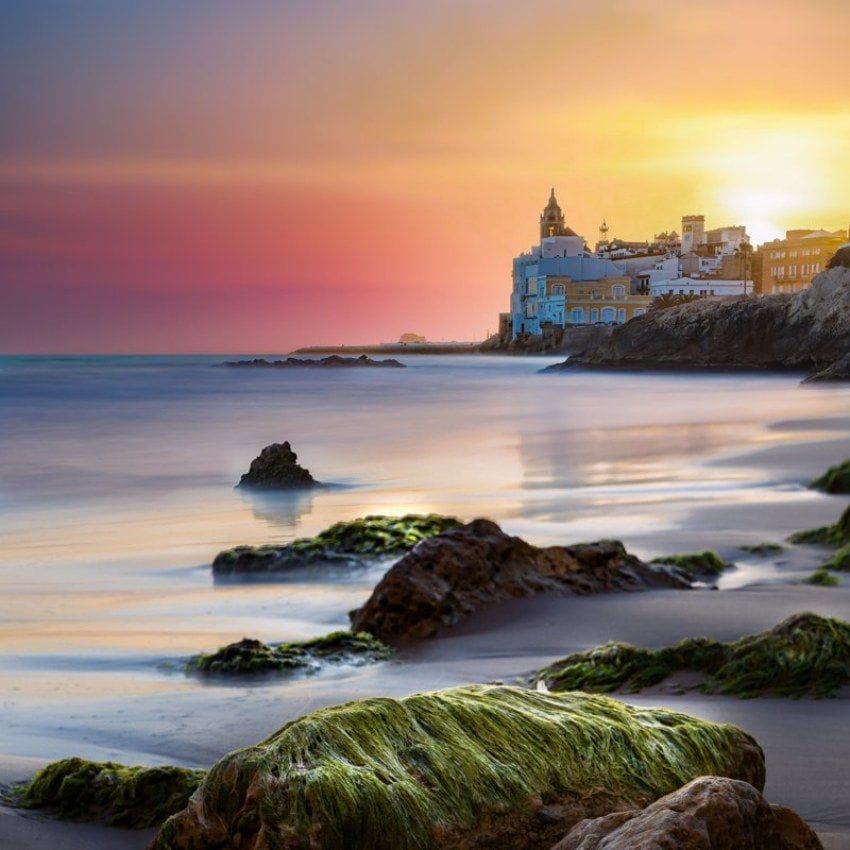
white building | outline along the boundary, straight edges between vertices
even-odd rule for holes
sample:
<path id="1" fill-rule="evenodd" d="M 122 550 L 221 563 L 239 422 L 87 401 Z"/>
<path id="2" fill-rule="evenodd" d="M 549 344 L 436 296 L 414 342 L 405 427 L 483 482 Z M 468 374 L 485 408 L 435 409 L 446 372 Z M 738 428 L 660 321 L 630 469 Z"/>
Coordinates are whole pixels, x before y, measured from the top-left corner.
<path id="1" fill-rule="evenodd" d="M 692 295 L 710 298 L 730 297 L 748 295 L 753 294 L 753 280 L 730 280 L 707 278 L 678 277 L 674 279 L 658 279 L 649 283 L 649 294 L 654 298 L 666 295 Z"/>

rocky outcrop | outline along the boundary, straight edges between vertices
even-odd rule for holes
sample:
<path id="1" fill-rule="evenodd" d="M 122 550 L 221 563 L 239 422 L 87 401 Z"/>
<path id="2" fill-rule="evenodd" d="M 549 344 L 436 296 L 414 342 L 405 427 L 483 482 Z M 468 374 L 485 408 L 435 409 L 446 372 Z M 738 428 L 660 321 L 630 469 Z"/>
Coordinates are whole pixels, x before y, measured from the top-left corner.
<path id="1" fill-rule="evenodd" d="M 239 368 L 283 369 L 290 368 L 298 369 L 303 368 L 341 368 L 364 367 L 405 368 L 404 364 L 395 359 L 390 358 L 381 360 L 375 360 L 364 354 L 357 357 L 346 357 L 335 355 L 317 359 L 288 357 L 289 358 L 270 361 L 262 358 L 236 361 L 226 361 L 223 365 L 228 367 Z"/>
<path id="2" fill-rule="evenodd" d="M 168 817 L 183 808 L 203 778 L 205 772 L 172 766 L 155 767 L 129 766 L 108 762 L 94 762 L 79 758 L 67 758 L 44 767 L 25 788 L 15 803 L 25 808 L 42 809 L 61 819 L 102 822 L 111 826 L 140 829 L 158 826 Z"/>
<path id="3" fill-rule="evenodd" d="M 258 547 L 240 546 L 220 552 L 211 565 L 216 576 L 271 574 L 320 565 L 355 566 L 371 560 L 383 559 L 407 552 L 423 540 L 461 524 L 456 518 L 434 514 L 424 515 L 409 514 L 400 517 L 373 515 L 350 521 L 339 522 L 312 538 L 300 538 L 282 546 L 267 545 Z"/>
<path id="4" fill-rule="evenodd" d="M 238 486 L 259 489 L 302 489 L 320 486 L 307 469 L 297 464 L 297 456 L 292 450 L 289 442 L 267 445 L 251 463 L 248 472 L 242 475 Z"/>
<path id="5" fill-rule="evenodd" d="M 822 844 L 811 828 L 792 810 L 769 804 L 755 787 L 744 781 L 705 775 L 694 780 L 682 788 L 661 798 L 644 809 L 611 813 L 600 818 L 580 822 L 551 850 L 661 850 L 666 847 L 684 850 L 822 850 Z"/>
<path id="6" fill-rule="evenodd" d="M 602 367 L 821 371 L 845 357 L 850 348 L 850 269 L 839 267 L 818 274 L 810 288 L 797 293 L 718 300 L 704 299 L 664 309 L 655 309 L 615 329 L 609 337 L 592 340 L 584 349 L 575 349 L 568 361 L 548 368 L 554 370 L 579 366 Z"/>
<path id="7" fill-rule="evenodd" d="M 519 688 L 478 685 L 409 696 L 403 699 L 371 698 L 317 711 L 288 723 L 259 745 L 230 754 L 215 765 L 186 808 L 164 824 L 151 850 L 401 850 L 525 850 L 551 846 L 582 819 L 642 807 L 701 775 L 725 776 L 764 787 L 764 758 L 755 740 L 733 725 L 717 724 L 662 709 L 635 709 L 613 699 L 577 693 L 554 696 Z"/>
<path id="8" fill-rule="evenodd" d="M 367 633 L 355 633 L 348 631 L 336 631 L 327 635 L 302 642 L 267 644 L 260 640 L 245 638 L 225 646 L 214 652 L 193 657 L 187 664 L 187 671 L 217 676 L 222 675 L 246 675 L 276 672 L 315 671 L 325 664 L 363 664 L 372 663 L 392 657 L 394 651 Z"/>
<path id="9" fill-rule="evenodd" d="M 791 616 L 770 630 L 725 643 L 706 637 L 688 638 L 672 646 L 654 650 L 613 642 L 568 656 L 536 674 L 531 682 L 541 682 L 551 691 L 583 690 L 608 692 L 619 690 L 633 693 L 659 684 L 678 673 L 702 674 L 704 680 L 686 686 L 676 683 L 676 689 L 697 688 L 702 691 L 748 698 L 767 696 L 824 698 L 833 696 L 850 682 L 850 623 L 810 613 L 799 613 Z"/>
<path id="10" fill-rule="evenodd" d="M 493 521 L 478 519 L 425 541 L 390 568 L 364 606 L 352 613 L 353 629 L 367 631 L 383 640 L 431 637 L 443 628 L 454 625 L 472 613 L 499 601 L 547 592 L 583 594 L 665 587 L 688 588 L 690 582 L 674 567 L 646 564 L 626 552 L 620 541 L 606 541 L 562 547 L 538 548 L 517 537 L 508 536 Z"/>

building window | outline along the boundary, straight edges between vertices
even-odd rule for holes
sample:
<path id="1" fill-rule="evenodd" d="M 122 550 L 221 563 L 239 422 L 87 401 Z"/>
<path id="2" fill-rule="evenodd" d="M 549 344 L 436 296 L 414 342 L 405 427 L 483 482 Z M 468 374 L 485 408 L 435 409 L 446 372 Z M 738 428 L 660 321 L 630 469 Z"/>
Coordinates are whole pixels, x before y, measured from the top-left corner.
<path id="1" fill-rule="evenodd" d="M 612 294 L 614 298 L 621 298 L 625 297 L 625 286 L 617 284 L 612 287 Z"/>
<path id="2" fill-rule="evenodd" d="M 715 294 L 715 290 L 714 289 L 710 289 L 712 290 L 709 290 L 709 294 L 712 296 L 716 295 Z"/>
<path id="3" fill-rule="evenodd" d="M 584 324 L 585 321 L 583 308 L 574 308 L 571 312 L 571 322 L 574 324 Z"/>
<path id="4" fill-rule="evenodd" d="M 633 317 L 637 317 L 645 314 L 646 312 L 645 308 L 636 308 L 633 313 Z"/>
<path id="5" fill-rule="evenodd" d="M 808 274 L 809 270 L 809 265 L 807 264 L 802 264 L 801 267 L 801 275 L 805 276 Z"/>
<path id="6" fill-rule="evenodd" d="M 820 272 L 820 263 L 816 263 L 812 265 L 812 274 L 816 274 Z"/>
<path id="7" fill-rule="evenodd" d="M 796 264 L 793 264 L 788 267 L 788 276 L 791 277 L 796 277 Z"/>
<path id="8" fill-rule="evenodd" d="M 565 295 L 565 288 L 564 284 L 555 284 L 552 288 L 552 295 Z"/>
<path id="9" fill-rule="evenodd" d="M 590 312 L 591 318 L 591 323 L 597 323 L 599 320 L 599 308 L 592 308 Z"/>
<path id="10" fill-rule="evenodd" d="M 626 322 L 626 308 L 619 308 L 617 312 L 617 319 L 618 323 L 622 324 Z"/>
<path id="11" fill-rule="evenodd" d="M 602 309 L 602 321 L 608 324 L 614 323 L 616 314 L 615 309 L 610 307 L 607 307 Z"/>

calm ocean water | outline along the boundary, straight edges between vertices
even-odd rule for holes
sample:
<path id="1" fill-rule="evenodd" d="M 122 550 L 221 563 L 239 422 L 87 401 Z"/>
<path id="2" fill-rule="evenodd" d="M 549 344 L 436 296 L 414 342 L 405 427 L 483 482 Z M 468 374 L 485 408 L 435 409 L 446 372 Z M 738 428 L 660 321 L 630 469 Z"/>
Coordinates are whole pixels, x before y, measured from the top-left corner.
<path id="1" fill-rule="evenodd" d="M 708 546 L 724 551 L 835 517 L 836 503 L 801 486 L 820 466 L 847 455 L 850 393 L 846 388 L 801 388 L 796 376 L 641 375 L 574 373 L 538 375 L 545 358 L 469 357 L 409 357 L 405 370 L 253 371 L 214 368 L 224 357 L 0 357 L 0 684 L 6 693 L 4 734 L 12 739 L 23 715 L 44 700 L 87 700 L 103 693 L 148 693 L 201 687 L 173 670 L 182 657 L 245 635 L 294 640 L 346 624 L 348 611 L 366 597 L 382 571 L 379 567 L 349 576 L 327 575 L 279 583 L 214 585 L 207 565 L 219 550 L 236 544 L 284 541 L 366 513 L 428 511 L 492 518 L 539 544 L 617 536 L 641 556 Z M 265 444 L 289 439 L 302 461 L 318 479 L 336 486 L 297 496 L 255 496 L 233 490 L 239 475 Z M 771 568 L 754 563 L 731 580 L 770 578 Z M 0 753 L 15 745 L 3 739 Z"/>

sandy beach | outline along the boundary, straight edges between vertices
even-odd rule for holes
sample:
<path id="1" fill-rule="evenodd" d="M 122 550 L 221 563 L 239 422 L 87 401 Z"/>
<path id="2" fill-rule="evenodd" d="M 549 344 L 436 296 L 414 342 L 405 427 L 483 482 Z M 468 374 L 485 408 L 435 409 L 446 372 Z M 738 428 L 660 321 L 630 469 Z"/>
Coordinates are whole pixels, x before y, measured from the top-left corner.
<path id="1" fill-rule="evenodd" d="M 817 548 L 792 546 L 766 558 L 744 553 L 739 545 L 783 540 L 791 531 L 834 521 L 848 501 L 806 490 L 806 481 L 849 453 L 848 390 L 800 390 L 794 377 L 537 375 L 534 363 L 474 357 L 456 364 L 443 357 L 411 367 L 389 387 L 374 376 L 334 377 L 331 396 L 300 379 L 231 381 L 222 371 L 170 365 L 165 376 L 104 369 L 84 385 L 89 393 L 61 424 L 40 399 L 18 402 L 19 416 L 42 417 L 38 438 L 56 448 L 39 469 L 23 424 L 3 439 L 14 452 L 6 480 L 17 481 L 17 493 L 4 489 L 2 581 L 0 783 L 23 780 L 48 760 L 73 755 L 131 763 L 208 766 L 227 752 L 259 741 L 288 720 L 323 705 L 374 695 L 400 695 L 470 682 L 507 681 L 569 653 L 615 638 L 655 648 L 695 634 L 729 639 L 771 627 L 789 614 L 807 610 L 848 619 L 850 585 L 824 589 L 799 583 L 823 558 Z M 211 685 L 183 674 L 182 658 L 247 634 L 272 641 L 317 635 L 347 623 L 346 613 L 366 598 L 385 565 L 341 575 L 334 571 L 282 582 L 214 584 L 207 565 L 216 551 L 229 545 L 290 539 L 365 513 L 428 509 L 465 516 L 487 515 L 536 544 L 618 537 L 640 557 L 711 547 L 737 564 L 714 591 L 664 591 L 591 597 L 545 597 L 516 601 L 482 613 L 437 639 L 402 648 L 396 660 L 370 667 L 332 669 L 313 676 Z M 845 731 L 848 694 L 829 700 L 754 699 L 647 693 L 621 697 L 638 705 L 665 705 L 706 718 L 736 723 L 755 735 L 767 753 L 767 798 L 795 809 L 816 827 L 827 848 L 850 847 L 850 732 Z M 340 485 L 302 500 L 249 499 L 231 490 L 237 471 L 274 436 L 287 436 L 317 476 L 332 473 Z M 3 808 L 0 839 L 11 847 L 143 848 L 151 835 L 55 821 Z M 128 399 L 109 403 L 110 428 L 87 434 L 93 420 L 107 408 L 90 394 L 120 378 Z M 202 392 L 179 396 L 167 384 L 182 367 L 215 376 Z M 144 411 L 155 406 L 163 425 L 148 427 Z M 447 409 L 457 423 L 450 433 L 438 429 Z M 618 397 L 616 423 L 600 397 Z M 105 482 L 117 482 L 118 499 L 99 493 Z M 368 422 L 374 431 L 367 442 L 354 424 Z M 402 434 L 396 446 L 386 443 L 389 432 Z M 431 416 L 428 402 L 444 406 Z"/>

